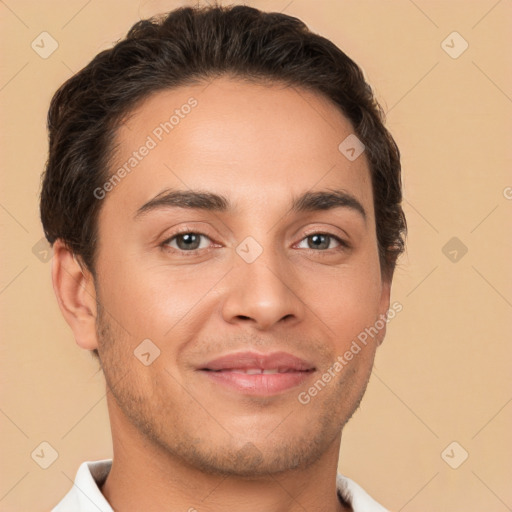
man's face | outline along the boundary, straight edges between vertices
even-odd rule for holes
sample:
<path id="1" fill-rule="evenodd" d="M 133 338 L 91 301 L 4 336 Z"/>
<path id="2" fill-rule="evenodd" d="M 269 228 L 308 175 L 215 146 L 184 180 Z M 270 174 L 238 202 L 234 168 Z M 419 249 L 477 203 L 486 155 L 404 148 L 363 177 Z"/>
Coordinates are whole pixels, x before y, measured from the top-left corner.
<path id="1" fill-rule="evenodd" d="M 115 172 L 138 151 L 138 160 L 127 175 L 105 197 L 99 219 L 97 291 L 101 306 L 98 318 L 98 347 L 106 379 L 116 401 L 108 402 L 113 430 L 130 430 L 164 452 L 205 471 L 239 475 L 277 472 L 311 464 L 338 442 L 341 429 L 359 404 L 369 378 L 376 347 L 384 330 L 313 394 L 308 392 L 360 334 L 386 312 L 389 305 L 389 284 L 381 281 L 370 176 L 365 154 L 350 162 L 337 147 L 353 130 L 346 118 L 324 98 L 302 90 L 273 86 L 253 85 L 224 78 L 210 83 L 156 93 L 139 106 L 118 131 L 119 146 L 111 172 Z M 153 198 L 170 190 L 219 194 L 229 200 L 230 208 L 213 210 L 166 206 L 140 208 Z M 218 357 L 245 352 L 262 355 L 283 351 L 306 362 L 301 369 L 287 362 L 274 363 L 279 373 L 257 375 L 228 371 L 239 365 L 242 372 L 255 365 L 250 356 L 214 365 Z M 365 215 L 352 205 L 323 209 L 292 209 L 292 201 L 307 192 L 339 191 L 354 198 L 363 207 Z M 178 109 L 180 119 L 168 133 L 157 128 Z M 134 353 L 149 352 L 142 360 L 154 358 L 155 345 L 161 354 L 147 367 Z M 182 108 L 192 96 L 198 103 L 193 108 Z M 309 403 L 300 402 L 299 394 L 308 393 Z M 151 149 L 139 152 L 143 144 Z"/>

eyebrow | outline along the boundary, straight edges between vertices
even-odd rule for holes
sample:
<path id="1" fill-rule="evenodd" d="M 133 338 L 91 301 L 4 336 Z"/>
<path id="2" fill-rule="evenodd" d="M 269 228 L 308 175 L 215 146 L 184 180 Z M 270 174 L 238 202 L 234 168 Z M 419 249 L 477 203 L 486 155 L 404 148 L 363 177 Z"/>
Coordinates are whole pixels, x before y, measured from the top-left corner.
<path id="1" fill-rule="evenodd" d="M 234 207 L 230 200 L 225 196 L 206 191 L 190 190 L 165 189 L 138 209 L 133 218 L 137 219 L 152 211 L 169 208 L 178 208 L 195 209 L 218 212 L 225 212 L 234 211 Z M 292 200 L 291 211 L 295 213 L 310 212 L 340 208 L 347 208 L 360 214 L 365 222 L 367 214 L 361 202 L 348 192 L 341 190 L 326 190 L 322 191 L 307 192 Z"/>

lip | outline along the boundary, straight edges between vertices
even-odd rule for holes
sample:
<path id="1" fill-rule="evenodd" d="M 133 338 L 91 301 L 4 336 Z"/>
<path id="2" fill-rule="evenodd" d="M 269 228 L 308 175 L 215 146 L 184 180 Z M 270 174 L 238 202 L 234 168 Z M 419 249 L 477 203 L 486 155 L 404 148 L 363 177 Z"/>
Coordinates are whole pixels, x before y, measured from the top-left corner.
<path id="1" fill-rule="evenodd" d="M 301 358 L 285 352 L 275 352 L 266 354 L 246 351 L 228 354 L 212 360 L 197 368 L 206 377 L 217 384 L 243 394 L 262 396 L 268 396 L 278 394 L 300 385 L 314 373 L 316 369 L 313 364 Z M 259 370 L 273 373 L 255 373 Z M 248 371 L 252 373 L 244 373 Z"/>

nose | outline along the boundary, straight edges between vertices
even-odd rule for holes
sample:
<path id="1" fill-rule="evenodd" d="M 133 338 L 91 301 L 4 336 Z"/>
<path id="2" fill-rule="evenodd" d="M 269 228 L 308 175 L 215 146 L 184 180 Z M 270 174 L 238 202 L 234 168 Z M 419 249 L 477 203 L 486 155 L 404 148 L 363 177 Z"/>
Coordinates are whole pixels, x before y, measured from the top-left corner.
<path id="1" fill-rule="evenodd" d="M 223 319 L 230 324 L 240 323 L 247 323 L 259 330 L 268 330 L 280 322 L 291 326 L 301 321 L 304 313 L 304 305 L 298 294 L 298 283 L 290 264 L 276 253 L 266 249 L 254 262 L 250 263 L 235 254 L 235 266 L 229 274 L 225 299 L 222 308 Z"/>

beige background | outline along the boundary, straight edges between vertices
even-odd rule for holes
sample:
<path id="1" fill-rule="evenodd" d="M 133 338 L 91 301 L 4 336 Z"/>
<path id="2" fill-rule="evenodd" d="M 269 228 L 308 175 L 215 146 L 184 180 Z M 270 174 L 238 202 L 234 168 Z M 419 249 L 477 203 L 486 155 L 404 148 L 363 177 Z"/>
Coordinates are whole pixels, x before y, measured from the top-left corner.
<path id="1" fill-rule="evenodd" d="M 390 323 L 363 405 L 344 432 L 339 470 L 362 484 L 377 499 L 395 511 L 512 511 L 512 447 L 511 324 L 512 290 L 510 277 L 512 188 L 510 140 L 512 101 L 512 70 L 507 58 L 511 44 L 510 28 L 512 4 L 509 0 L 438 1 L 428 0 L 365 1 L 341 0 L 331 1 L 275 0 L 246 2 L 265 10 L 281 11 L 301 18 L 314 30 L 331 39 L 361 65 L 388 114 L 388 125 L 402 151 L 406 210 L 410 231 L 408 249 L 395 276 L 392 300 L 401 302 L 404 310 Z M 78 348 L 58 309 L 51 286 L 50 261 L 46 261 L 38 212 L 39 177 L 47 155 L 45 118 L 50 98 L 58 86 L 126 32 L 137 19 L 187 3 L 172 1 L 0 1 L 3 56 L 0 67 L 1 159 L 0 222 L 2 263 L 0 279 L 1 334 L 0 412 L 1 446 L 0 511 L 47 511 L 69 490 L 80 462 L 112 456 L 103 376 L 89 354 Z M 58 452 L 58 459 L 47 469 L 39 468 L 30 455 L 45 440 Z M 42 31 L 50 33 L 60 47 L 44 60 L 30 46 Z M 450 57 L 440 43 L 456 30 L 470 46 L 457 58 Z M 453 36 L 446 41 L 452 53 L 461 49 L 463 41 Z M 470 456 L 457 470 L 449 466 L 459 464 L 465 449 Z M 442 249 L 453 236 L 459 245 Z M 459 444 L 444 452 L 453 440 Z M 463 256 L 460 243 L 468 248 Z"/>

